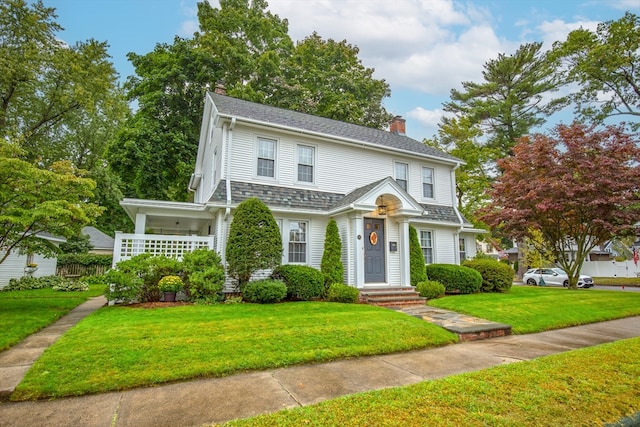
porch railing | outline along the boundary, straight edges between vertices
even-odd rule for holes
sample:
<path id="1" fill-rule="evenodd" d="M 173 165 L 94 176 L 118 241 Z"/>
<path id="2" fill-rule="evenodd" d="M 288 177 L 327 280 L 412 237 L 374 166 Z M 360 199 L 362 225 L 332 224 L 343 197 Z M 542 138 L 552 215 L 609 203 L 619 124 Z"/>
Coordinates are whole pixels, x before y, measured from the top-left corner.
<path id="1" fill-rule="evenodd" d="M 162 255 L 178 259 L 181 259 L 184 254 L 200 248 L 215 249 L 216 236 L 187 236 L 165 235 L 137 234 L 128 234 L 116 232 L 115 237 L 113 260 L 113 267 L 120 261 L 126 260 L 143 253 L 149 253 L 155 256 Z"/>

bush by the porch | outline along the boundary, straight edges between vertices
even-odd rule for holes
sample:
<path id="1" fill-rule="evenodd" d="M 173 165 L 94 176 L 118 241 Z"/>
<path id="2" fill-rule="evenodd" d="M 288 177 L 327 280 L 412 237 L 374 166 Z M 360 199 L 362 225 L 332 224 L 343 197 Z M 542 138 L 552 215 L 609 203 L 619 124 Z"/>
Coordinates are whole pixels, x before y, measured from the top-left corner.
<path id="1" fill-rule="evenodd" d="M 225 280 L 224 268 L 222 264 L 220 256 L 214 251 L 205 248 L 201 248 L 185 254 L 182 259 L 181 268 L 184 274 L 185 284 L 185 291 L 189 297 L 197 301 L 216 301 L 221 299 Z"/>
<path id="2" fill-rule="evenodd" d="M 312 267 L 304 265 L 293 265 L 289 264 L 277 267 L 272 274 L 272 278 L 283 281 L 286 285 L 287 289 L 287 297 L 299 300 L 308 300 L 322 296 L 324 289 L 324 278 L 322 272 Z"/>
<path id="3" fill-rule="evenodd" d="M 429 299 L 433 299 L 441 297 L 445 295 L 445 286 L 439 282 L 430 280 L 424 280 L 426 281 L 419 282 L 416 286 L 416 290 L 419 292 L 420 296 Z"/>
<path id="4" fill-rule="evenodd" d="M 481 292 L 508 292 L 512 286 L 514 275 L 514 270 L 508 265 L 492 259 L 475 259 L 473 260 L 466 260 L 463 264 L 464 266 L 469 267 L 480 272 L 482 279 Z"/>
<path id="5" fill-rule="evenodd" d="M 327 300 L 331 302 L 348 303 L 357 303 L 359 298 L 359 293 L 358 289 L 341 283 L 334 283 L 330 285 L 327 294 Z"/>
<path id="6" fill-rule="evenodd" d="M 267 279 L 262 279 L 264 280 L 252 281 L 245 285 L 243 292 L 243 299 L 249 302 L 263 304 L 272 303 L 276 303 L 284 299 L 287 294 L 287 289 L 285 284 L 281 280 Z"/>
<path id="7" fill-rule="evenodd" d="M 236 280 L 241 292 L 244 285 L 250 281 L 252 275 L 259 270 L 272 269 L 280 264 L 282 257 L 282 241 L 279 228 L 270 210 L 263 202 L 256 198 L 251 198 L 238 205 L 233 217 L 226 246 L 227 274 Z"/>
<path id="8" fill-rule="evenodd" d="M 430 280 L 434 280 L 439 282 L 445 286 L 446 293 L 452 294 L 456 293 L 465 294 L 478 293 L 482 285 L 482 275 L 477 271 L 468 267 L 449 264 L 428 264 L 425 269 Z"/>
<path id="9" fill-rule="evenodd" d="M 161 296 L 161 292 L 158 286 L 160 279 L 165 276 L 178 274 L 180 270 L 180 262 L 172 258 L 164 256 L 152 256 L 151 254 L 145 253 L 120 262 L 116 265 L 116 269 L 110 270 L 107 274 L 107 279 L 111 285 L 105 290 L 105 295 L 108 300 L 122 300 L 128 302 L 151 302 L 160 301 Z"/>

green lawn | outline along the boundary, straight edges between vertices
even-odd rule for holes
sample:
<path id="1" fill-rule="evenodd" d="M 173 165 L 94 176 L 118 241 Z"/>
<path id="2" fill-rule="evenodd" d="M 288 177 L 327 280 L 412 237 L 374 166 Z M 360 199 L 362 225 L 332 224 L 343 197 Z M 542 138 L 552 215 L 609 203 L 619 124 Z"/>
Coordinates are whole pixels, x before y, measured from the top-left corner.
<path id="1" fill-rule="evenodd" d="M 104 307 L 86 318 L 66 333 L 38 359 L 12 396 L 13 400 L 38 399 L 109 391 L 200 377 L 223 376 L 239 372 L 368 355 L 389 353 L 441 345 L 458 341 L 456 336 L 436 326 L 402 313 L 372 306 L 318 302 L 300 302 L 269 305 L 242 304 L 238 305 L 191 306 L 151 309 L 120 307 Z"/>
<path id="2" fill-rule="evenodd" d="M 512 325 L 513 333 L 524 334 L 632 316 L 640 315 L 640 293 L 632 292 L 617 292 L 606 290 L 601 291 L 590 289 L 569 290 L 564 288 L 513 286 L 509 293 L 499 294 L 490 293 L 481 294 L 449 296 L 429 301 L 429 305 L 459 312 L 494 321 Z"/>
<path id="3" fill-rule="evenodd" d="M 615 422 L 640 412 L 640 364 L 637 359 L 640 352 L 640 338 L 636 338 L 536 359 L 420 383 L 414 385 L 352 395 L 309 406 L 243 420 L 230 421 L 225 426 L 455 426 L 592 426 Z M 633 419 L 637 422 L 640 418 L 636 415 Z M 623 425 L 637 425 L 630 422 Z"/>
<path id="4" fill-rule="evenodd" d="M 101 295 L 103 290 L 103 286 L 92 286 L 88 292 L 58 292 L 51 289 L 42 289 L 23 291 L 16 291 L 0 292 L 0 331 L 0 351 L 3 351 L 18 343 L 26 337 L 51 324 L 77 306 L 94 296 Z"/>

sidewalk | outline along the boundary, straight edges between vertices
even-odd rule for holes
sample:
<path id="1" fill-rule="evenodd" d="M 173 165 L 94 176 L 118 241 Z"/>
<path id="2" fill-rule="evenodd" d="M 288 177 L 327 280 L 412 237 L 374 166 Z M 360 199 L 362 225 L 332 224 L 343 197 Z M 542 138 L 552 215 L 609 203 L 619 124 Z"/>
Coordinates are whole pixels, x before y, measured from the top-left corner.
<path id="1" fill-rule="evenodd" d="M 477 341 L 470 341 L 438 348 L 285 368 L 243 374 L 222 378 L 205 379 L 89 396 L 37 402 L 0 403 L 0 426 L 154 426 L 196 426 L 215 423 L 311 404 L 341 396 L 365 391 L 412 384 L 418 382 L 520 361 L 618 340 L 640 336 L 640 316 L 528 335 L 512 335 Z"/>

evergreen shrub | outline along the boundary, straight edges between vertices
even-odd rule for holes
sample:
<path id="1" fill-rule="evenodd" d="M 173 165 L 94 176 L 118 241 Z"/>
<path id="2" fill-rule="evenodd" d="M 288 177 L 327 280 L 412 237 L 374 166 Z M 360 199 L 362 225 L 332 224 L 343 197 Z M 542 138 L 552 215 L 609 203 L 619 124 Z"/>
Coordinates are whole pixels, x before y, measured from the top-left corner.
<path id="1" fill-rule="evenodd" d="M 287 296 L 287 289 L 285 283 L 279 280 L 269 279 L 264 279 L 250 282 L 245 285 L 242 295 L 243 299 L 249 302 L 263 304 L 279 302 Z"/>
<path id="2" fill-rule="evenodd" d="M 309 266 L 303 265 L 296 265 L 288 264 L 277 267 L 272 274 L 272 278 L 283 281 L 287 288 L 287 297 L 299 300 L 308 300 L 320 297 L 324 291 L 324 277 L 321 271 Z"/>
<path id="3" fill-rule="evenodd" d="M 451 294 L 469 294 L 479 292 L 482 285 L 482 277 L 479 272 L 471 268 L 463 266 L 450 264 L 428 264 L 425 269 L 430 280 L 434 280 L 439 282 L 445 286 L 445 292 Z"/>
<path id="4" fill-rule="evenodd" d="M 420 244 L 417 231 L 413 226 L 409 226 L 409 239 L 410 261 L 410 285 L 415 286 L 420 282 L 427 280 L 427 275 L 425 265 L 425 261 Z"/>
<path id="5" fill-rule="evenodd" d="M 440 283 L 440 282 L 432 280 L 427 280 L 420 282 L 416 285 L 416 289 L 419 293 L 421 297 L 424 297 L 428 299 L 433 299 L 441 297 L 445 294 L 445 286 Z"/>
<path id="6" fill-rule="evenodd" d="M 359 299 L 359 293 L 358 289 L 341 283 L 334 283 L 329 286 L 327 293 L 327 300 L 331 302 L 348 303 L 357 303 Z"/>
<path id="7" fill-rule="evenodd" d="M 323 256 L 321 262 L 321 268 L 324 278 L 324 283 L 326 288 L 333 283 L 339 283 L 343 281 L 344 267 L 342 263 L 342 246 L 338 228 L 335 220 L 331 219 L 326 228 Z"/>
<path id="8" fill-rule="evenodd" d="M 492 259 L 476 259 L 464 261 L 463 265 L 479 272 L 482 278 L 481 292 L 508 292 L 512 285 L 514 277 L 514 271 L 508 264 L 502 263 Z"/>
<path id="9" fill-rule="evenodd" d="M 185 282 L 184 290 L 188 297 L 196 301 L 220 301 L 222 298 L 222 291 L 224 286 L 225 280 L 224 268 L 222 264 L 220 256 L 214 251 L 205 248 L 201 248 L 188 253 L 184 254 L 181 265 Z"/>

